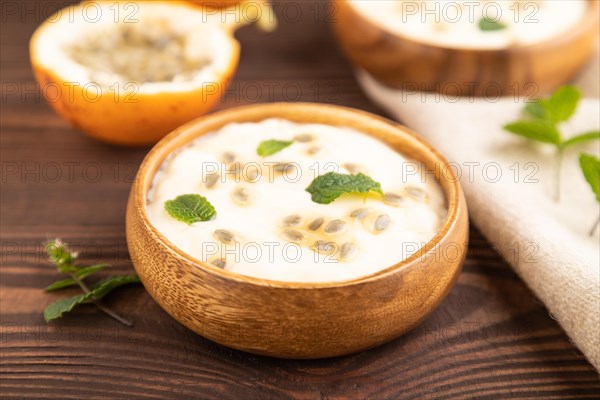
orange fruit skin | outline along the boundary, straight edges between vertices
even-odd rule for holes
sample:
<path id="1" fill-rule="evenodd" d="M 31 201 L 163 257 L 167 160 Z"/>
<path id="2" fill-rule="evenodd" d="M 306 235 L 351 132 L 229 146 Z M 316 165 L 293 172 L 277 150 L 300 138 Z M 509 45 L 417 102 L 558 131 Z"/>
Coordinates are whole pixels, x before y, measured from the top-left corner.
<path id="1" fill-rule="evenodd" d="M 45 33 L 43 24 L 34 34 L 31 40 L 30 55 L 34 75 L 47 101 L 60 116 L 91 137 L 112 144 L 126 146 L 141 146 L 153 144 L 176 128 L 209 112 L 221 99 L 236 70 L 239 60 L 240 44 L 231 36 L 232 51 L 228 66 L 216 80 L 188 91 L 149 93 L 127 93 L 120 83 L 118 92 L 95 85 L 89 91 L 84 87 L 88 82 L 75 84 L 56 73 L 41 66 L 33 49 L 36 37 Z M 54 90 L 43 90 L 50 87 Z"/>

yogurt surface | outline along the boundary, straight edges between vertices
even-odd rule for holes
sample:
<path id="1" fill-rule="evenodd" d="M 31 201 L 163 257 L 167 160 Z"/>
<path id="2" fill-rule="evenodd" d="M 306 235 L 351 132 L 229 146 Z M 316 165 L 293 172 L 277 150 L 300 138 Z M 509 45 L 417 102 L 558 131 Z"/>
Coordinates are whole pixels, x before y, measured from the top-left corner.
<path id="1" fill-rule="evenodd" d="M 438 1 L 394 0 L 349 0 L 355 9 L 372 22 L 391 32 L 422 42 L 456 48 L 493 49 L 534 44 L 557 37 L 574 28 L 587 12 L 588 2 L 584 0 L 524 0 L 518 1 L 510 0 L 452 1 L 448 0 Z M 490 20 L 497 29 L 485 30 L 480 27 L 480 23 L 483 18 Z"/>
<path id="2" fill-rule="evenodd" d="M 422 164 L 405 157 L 378 140 L 347 127 L 296 123 L 280 119 L 269 119 L 254 123 L 231 123 L 217 131 L 201 137 L 168 157 L 156 175 L 147 200 L 147 210 L 150 221 L 173 244 L 197 259 L 239 274 L 280 281 L 305 282 L 344 281 L 367 275 L 394 265 L 417 251 L 436 235 L 447 214 L 444 196 L 431 171 L 427 172 Z M 384 195 L 373 192 L 366 194 L 344 194 L 328 205 L 315 203 L 306 189 L 314 179 L 329 172 L 353 175 L 363 173 L 381 184 Z M 213 220 L 188 225 L 173 218 L 165 209 L 165 202 L 185 194 L 198 194 L 206 198 L 218 212 Z M 289 147 L 263 158 L 256 153 L 259 143 L 272 139 L 293 142 Z"/>

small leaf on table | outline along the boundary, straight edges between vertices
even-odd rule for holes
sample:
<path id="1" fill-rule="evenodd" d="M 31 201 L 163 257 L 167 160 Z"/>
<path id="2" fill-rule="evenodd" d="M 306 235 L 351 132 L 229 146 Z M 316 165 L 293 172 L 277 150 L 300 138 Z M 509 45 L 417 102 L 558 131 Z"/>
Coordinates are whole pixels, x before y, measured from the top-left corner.
<path id="1" fill-rule="evenodd" d="M 93 288 L 88 295 L 95 300 L 99 300 L 111 291 L 116 288 L 128 284 L 134 283 L 138 283 L 141 281 L 137 275 L 122 275 L 120 276 L 113 276 L 106 278 L 95 284 Z"/>
<path id="2" fill-rule="evenodd" d="M 75 274 L 78 278 L 82 279 L 90 275 L 100 271 L 110 266 L 109 264 L 96 264 L 98 265 L 94 265 L 86 267 L 79 268 Z"/>
<path id="3" fill-rule="evenodd" d="M 44 317 L 46 322 L 62 317 L 66 313 L 71 311 L 76 305 L 84 303 L 88 301 L 88 294 L 82 294 L 59 300 L 53 303 L 46 307 L 44 311 Z"/>
<path id="4" fill-rule="evenodd" d="M 72 278 L 68 278 L 66 279 L 57 281 L 51 284 L 44 289 L 46 292 L 54 291 L 73 286 L 77 286 L 77 282 Z"/>

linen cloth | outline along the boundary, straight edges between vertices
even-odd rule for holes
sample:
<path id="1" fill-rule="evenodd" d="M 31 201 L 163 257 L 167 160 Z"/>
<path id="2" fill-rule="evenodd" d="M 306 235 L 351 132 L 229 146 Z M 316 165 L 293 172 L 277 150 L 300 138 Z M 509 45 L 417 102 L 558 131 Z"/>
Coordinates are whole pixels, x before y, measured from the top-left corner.
<path id="1" fill-rule="evenodd" d="M 597 228 L 592 238 L 588 234 L 600 212 L 600 208 L 579 167 L 578 156 L 583 151 L 599 156 L 600 148 L 598 141 L 567 150 L 564 157 L 561 179 L 560 202 L 553 201 L 555 161 L 552 145 L 533 143 L 504 131 L 501 126 L 520 118 L 524 100 L 519 98 L 484 99 L 446 97 L 428 93 L 408 93 L 383 86 L 365 72 L 358 70 L 357 79 L 369 97 L 401 122 L 423 136 L 449 160 L 460 176 L 472 221 L 496 248 L 532 290 L 596 369 L 600 371 L 600 245 Z M 565 137 L 598 129 L 600 125 L 599 76 L 599 58 L 597 54 L 575 83 L 585 95 L 573 118 L 560 127 Z"/>

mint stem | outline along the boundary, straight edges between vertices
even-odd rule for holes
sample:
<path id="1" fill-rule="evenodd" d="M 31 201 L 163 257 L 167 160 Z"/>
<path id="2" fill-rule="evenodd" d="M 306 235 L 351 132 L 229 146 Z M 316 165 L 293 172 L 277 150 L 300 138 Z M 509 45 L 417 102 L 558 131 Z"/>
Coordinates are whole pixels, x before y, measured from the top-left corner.
<path id="1" fill-rule="evenodd" d="M 594 233 L 600 224 L 600 216 L 599 216 L 589 233 L 589 236 L 592 237 L 593 237 Z"/>
<path id="2" fill-rule="evenodd" d="M 555 170 L 555 189 L 554 198 L 555 202 L 559 202 L 560 200 L 561 177 L 561 173 L 563 157 L 563 150 L 564 149 L 561 148 L 557 149 L 557 150 Z"/>
<path id="3" fill-rule="evenodd" d="M 113 311 L 109 308 L 105 306 L 97 299 L 93 298 L 92 301 L 97 307 L 108 315 L 124 325 L 129 327 L 133 327 L 134 325 L 132 322 L 122 317 Z M 86 284 L 79 278 L 72 273 L 69 274 L 85 293 L 90 293 L 90 290 Z"/>

